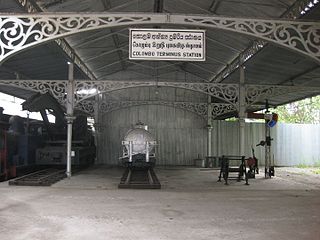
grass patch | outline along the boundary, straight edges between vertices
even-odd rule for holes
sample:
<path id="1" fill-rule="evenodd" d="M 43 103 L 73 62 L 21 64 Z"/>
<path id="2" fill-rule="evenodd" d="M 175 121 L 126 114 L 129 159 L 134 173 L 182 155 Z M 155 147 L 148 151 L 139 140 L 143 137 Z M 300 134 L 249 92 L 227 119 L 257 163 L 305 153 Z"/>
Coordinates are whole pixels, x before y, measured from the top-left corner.
<path id="1" fill-rule="evenodd" d="M 312 173 L 316 174 L 320 174 L 320 168 L 318 169 L 312 170 Z"/>
<path id="2" fill-rule="evenodd" d="M 300 168 L 307 168 L 311 167 L 311 166 L 304 164 L 299 164 L 295 167 Z"/>
<path id="3" fill-rule="evenodd" d="M 320 161 L 318 160 L 319 161 L 315 161 L 314 164 L 308 165 L 304 163 L 301 163 L 295 166 L 298 168 L 304 169 L 307 168 L 312 168 L 317 167 L 315 168 L 320 168 Z"/>

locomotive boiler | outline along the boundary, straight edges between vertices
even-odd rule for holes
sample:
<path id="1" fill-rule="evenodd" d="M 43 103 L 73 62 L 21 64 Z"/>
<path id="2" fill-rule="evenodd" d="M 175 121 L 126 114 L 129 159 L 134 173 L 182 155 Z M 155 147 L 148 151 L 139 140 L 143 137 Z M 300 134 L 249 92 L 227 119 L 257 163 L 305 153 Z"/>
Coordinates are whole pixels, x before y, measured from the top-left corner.
<path id="1" fill-rule="evenodd" d="M 155 152 L 155 148 L 157 144 L 154 137 L 148 130 L 147 126 L 143 123 L 139 122 L 131 129 L 126 133 L 122 142 L 122 157 L 119 159 L 126 168 L 121 178 L 120 184 L 117 186 L 120 188 L 137 188 L 158 189 L 162 187 L 153 169 L 155 165 L 156 159 Z"/>
<path id="2" fill-rule="evenodd" d="M 120 159 L 122 163 L 125 167 L 136 167 L 140 168 L 149 167 L 154 167 L 156 160 L 155 152 L 156 142 L 154 136 L 148 131 L 148 127 L 143 123 L 139 122 L 131 129 L 126 133 L 122 142 L 122 146 L 123 150 Z"/>

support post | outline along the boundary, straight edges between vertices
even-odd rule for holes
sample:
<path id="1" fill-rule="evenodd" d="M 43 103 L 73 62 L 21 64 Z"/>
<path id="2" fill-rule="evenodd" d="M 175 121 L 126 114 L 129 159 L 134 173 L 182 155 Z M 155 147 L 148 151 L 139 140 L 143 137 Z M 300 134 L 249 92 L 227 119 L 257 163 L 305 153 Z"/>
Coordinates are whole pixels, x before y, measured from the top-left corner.
<path id="1" fill-rule="evenodd" d="M 95 102 L 93 107 L 94 109 L 94 124 L 95 134 L 95 138 L 96 154 L 96 162 L 98 158 L 99 160 L 100 154 L 100 144 L 99 146 L 101 130 L 100 122 L 100 118 L 99 109 L 101 97 L 99 93 L 98 95 L 95 96 Z"/>
<path id="2" fill-rule="evenodd" d="M 212 123 L 211 113 L 212 111 L 211 97 L 209 96 L 208 96 L 207 119 L 207 157 L 211 157 L 212 155 Z"/>
<path id="3" fill-rule="evenodd" d="M 265 158 L 265 178 L 271 178 L 272 174 L 271 173 L 271 139 L 270 134 L 271 130 L 266 121 L 265 124 Z"/>
<path id="4" fill-rule="evenodd" d="M 132 149 L 133 145 L 132 147 L 133 143 L 132 141 L 129 141 L 129 162 L 132 162 Z"/>
<path id="5" fill-rule="evenodd" d="M 71 176 L 71 164 L 72 142 L 72 127 L 74 118 L 73 114 L 74 106 L 74 91 L 75 87 L 74 82 L 74 64 L 70 62 L 68 72 L 68 78 L 67 99 L 66 105 L 67 110 L 67 114 L 66 118 L 67 122 L 67 167 L 66 174 L 69 179 Z"/>
<path id="6" fill-rule="evenodd" d="M 146 162 L 149 162 L 149 143 L 147 140 L 146 145 Z"/>
<path id="7" fill-rule="evenodd" d="M 245 94 L 245 77 L 244 66 L 241 66 L 239 70 L 240 70 L 239 92 L 239 111 L 238 109 L 239 117 L 239 150 L 240 156 L 245 156 L 245 113 L 246 109 Z"/>

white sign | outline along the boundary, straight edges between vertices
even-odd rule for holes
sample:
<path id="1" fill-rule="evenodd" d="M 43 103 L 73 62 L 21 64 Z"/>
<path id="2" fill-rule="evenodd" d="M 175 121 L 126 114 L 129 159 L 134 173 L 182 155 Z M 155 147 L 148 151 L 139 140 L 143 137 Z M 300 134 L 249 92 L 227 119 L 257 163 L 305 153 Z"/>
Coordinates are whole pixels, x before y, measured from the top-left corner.
<path id="1" fill-rule="evenodd" d="M 129 59 L 136 60 L 151 60 L 194 61 L 205 61 L 205 30 L 192 30 L 162 29 L 129 29 L 129 37 L 130 41 L 129 46 Z"/>

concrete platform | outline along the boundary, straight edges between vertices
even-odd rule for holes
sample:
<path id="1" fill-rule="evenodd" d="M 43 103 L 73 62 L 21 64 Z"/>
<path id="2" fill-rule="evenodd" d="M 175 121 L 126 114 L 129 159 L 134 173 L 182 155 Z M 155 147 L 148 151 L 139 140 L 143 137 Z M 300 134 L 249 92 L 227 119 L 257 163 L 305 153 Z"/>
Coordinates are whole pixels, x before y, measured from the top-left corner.
<path id="1" fill-rule="evenodd" d="M 209 169 L 189 168 L 155 168 L 156 172 L 162 185 L 162 190 L 134 190 L 117 188 L 123 170 L 101 166 L 97 166 L 78 173 L 70 179 L 66 179 L 50 187 L 26 187 L 8 186 L 7 182 L 0 183 L 0 233 L 1 239 L 19 240 L 70 239 L 78 240 L 85 239 L 126 239 L 144 240 L 175 239 L 191 240 L 200 239 L 263 239 L 292 240 L 297 239 L 320 240 L 320 176 L 308 171 L 290 168 L 275 169 L 277 176 L 272 179 L 264 179 L 261 174 L 247 186 L 242 182 L 231 181 L 229 186 L 216 182 L 218 177 L 218 171 Z"/>

